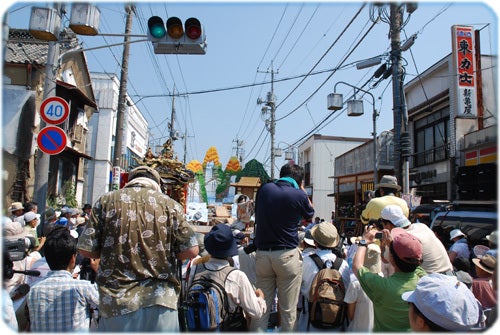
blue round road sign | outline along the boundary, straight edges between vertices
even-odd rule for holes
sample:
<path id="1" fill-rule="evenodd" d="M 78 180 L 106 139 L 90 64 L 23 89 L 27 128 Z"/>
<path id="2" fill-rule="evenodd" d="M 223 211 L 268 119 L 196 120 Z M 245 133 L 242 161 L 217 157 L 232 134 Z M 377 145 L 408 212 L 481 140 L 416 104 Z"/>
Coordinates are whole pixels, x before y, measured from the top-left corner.
<path id="1" fill-rule="evenodd" d="M 38 135 L 37 142 L 38 146 L 42 152 L 51 155 L 59 154 L 65 149 L 67 142 L 67 137 L 65 132 L 61 128 L 54 126 L 47 126 L 40 131 Z"/>

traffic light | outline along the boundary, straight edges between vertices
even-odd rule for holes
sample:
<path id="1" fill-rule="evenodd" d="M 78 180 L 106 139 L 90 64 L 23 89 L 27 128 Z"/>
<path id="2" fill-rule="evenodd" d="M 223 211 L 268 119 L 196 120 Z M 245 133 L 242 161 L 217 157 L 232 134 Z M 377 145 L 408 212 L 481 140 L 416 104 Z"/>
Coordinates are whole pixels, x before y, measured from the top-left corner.
<path id="1" fill-rule="evenodd" d="M 207 45 L 204 32 L 201 24 L 199 20 L 195 18 L 188 18 L 183 25 L 181 20 L 177 17 L 169 17 L 165 24 L 163 19 L 158 16 L 154 16 L 148 19 L 148 37 L 152 43 L 156 54 L 205 54 Z"/>

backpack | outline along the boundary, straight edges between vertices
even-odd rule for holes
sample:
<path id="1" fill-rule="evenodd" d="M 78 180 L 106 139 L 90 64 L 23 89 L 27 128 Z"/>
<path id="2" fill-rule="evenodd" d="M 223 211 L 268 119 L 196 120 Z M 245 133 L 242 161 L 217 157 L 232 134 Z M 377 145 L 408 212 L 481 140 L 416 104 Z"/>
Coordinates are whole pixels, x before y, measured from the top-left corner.
<path id="1" fill-rule="evenodd" d="M 246 320 L 243 314 L 242 308 L 238 307 L 235 312 L 230 313 L 228 299 L 225 289 L 225 282 L 228 276 L 235 268 L 227 266 L 217 271 L 209 270 L 204 266 L 198 265 L 192 282 L 186 293 L 182 306 L 185 315 L 186 331 L 241 331 L 246 330 Z"/>
<path id="2" fill-rule="evenodd" d="M 328 268 L 317 254 L 311 254 L 310 256 L 313 260 L 320 270 L 314 277 L 309 293 L 309 302 L 308 331 L 310 323 L 317 328 L 323 329 L 338 328 L 343 326 L 347 315 L 347 305 L 344 301 L 344 297 L 346 292 L 345 286 L 339 269 L 342 263 L 342 259 L 337 257 L 332 267 Z"/>

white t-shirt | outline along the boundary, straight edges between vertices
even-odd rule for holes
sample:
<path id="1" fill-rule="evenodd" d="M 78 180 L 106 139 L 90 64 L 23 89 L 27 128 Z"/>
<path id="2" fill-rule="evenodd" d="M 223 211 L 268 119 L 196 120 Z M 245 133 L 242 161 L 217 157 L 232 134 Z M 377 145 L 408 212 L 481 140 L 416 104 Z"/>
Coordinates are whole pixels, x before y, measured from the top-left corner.
<path id="1" fill-rule="evenodd" d="M 347 329 L 348 332 L 372 332 L 374 320 L 373 304 L 361 287 L 358 280 L 353 280 L 348 286 L 344 300 L 347 304 L 356 303 L 356 305 L 353 320 L 349 320 L 349 325 Z"/>
<path id="2" fill-rule="evenodd" d="M 423 255 L 422 253 L 423 262 L 421 266 L 428 274 L 433 273 L 442 273 L 452 270 L 452 265 L 445 247 L 430 228 L 425 223 L 412 223 L 406 230 L 411 234 L 419 239 L 422 245 Z"/>

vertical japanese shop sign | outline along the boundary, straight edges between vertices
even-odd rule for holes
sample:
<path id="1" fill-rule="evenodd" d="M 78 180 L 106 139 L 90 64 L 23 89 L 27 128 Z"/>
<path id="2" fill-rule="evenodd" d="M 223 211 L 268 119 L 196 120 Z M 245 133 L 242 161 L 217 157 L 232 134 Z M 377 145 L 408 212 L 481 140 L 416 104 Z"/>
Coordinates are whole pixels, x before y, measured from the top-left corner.
<path id="1" fill-rule="evenodd" d="M 457 94 L 457 117 L 477 117 L 476 91 L 476 76 L 475 49 L 474 32 L 473 27 L 467 26 L 455 26 L 452 26 L 452 33 L 454 77 Z"/>

